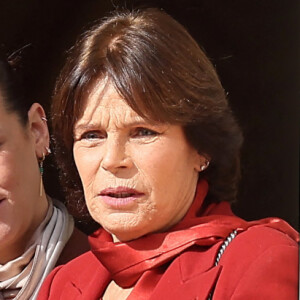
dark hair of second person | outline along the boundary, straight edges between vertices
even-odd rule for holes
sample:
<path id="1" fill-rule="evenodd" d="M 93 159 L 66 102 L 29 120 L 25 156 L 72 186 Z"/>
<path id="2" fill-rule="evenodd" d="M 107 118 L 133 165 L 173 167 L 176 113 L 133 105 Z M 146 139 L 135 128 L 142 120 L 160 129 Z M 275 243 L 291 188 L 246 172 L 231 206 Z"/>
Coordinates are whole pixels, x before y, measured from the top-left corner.
<path id="1" fill-rule="evenodd" d="M 16 113 L 20 119 L 22 126 L 26 124 L 28 120 L 28 111 L 32 103 L 25 98 L 23 91 L 23 86 L 21 78 L 18 75 L 5 59 L 0 59 L 0 87 L 2 99 L 4 105 L 7 111 Z"/>

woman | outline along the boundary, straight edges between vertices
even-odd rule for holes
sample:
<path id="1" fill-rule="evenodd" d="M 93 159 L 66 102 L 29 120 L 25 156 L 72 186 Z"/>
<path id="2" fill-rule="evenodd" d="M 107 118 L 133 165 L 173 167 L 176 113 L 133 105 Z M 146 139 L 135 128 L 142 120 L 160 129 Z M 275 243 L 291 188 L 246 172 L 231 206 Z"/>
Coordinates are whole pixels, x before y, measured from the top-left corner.
<path id="1" fill-rule="evenodd" d="M 44 159 L 49 153 L 49 136 L 44 109 L 37 103 L 30 105 L 24 97 L 15 72 L 11 68 L 5 61 L 1 59 L 0 64 L 0 194 L 0 299 L 36 299 L 37 294 L 43 280 L 57 264 L 65 263 L 81 253 L 88 248 L 85 236 L 74 228 L 73 218 L 68 214 L 63 204 L 48 197 L 45 193 L 42 181 Z M 82 246 L 74 248 L 74 242 L 80 242 Z"/>
<path id="2" fill-rule="evenodd" d="M 86 33 L 75 46 L 57 83 L 52 108 L 54 132 L 57 146 L 56 153 L 69 195 L 69 201 L 82 202 L 84 197 L 91 216 L 103 227 L 90 236 L 92 251 L 53 271 L 41 289 L 39 299 L 277 299 L 297 299 L 297 233 L 283 220 L 272 218 L 248 223 L 232 214 L 229 203 L 235 200 L 239 175 L 239 153 L 242 142 L 242 135 L 229 107 L 222 87 L 211 63 L 185 29 L 165 13 L 154 9 L 144 11 L 117 13 Z"/>

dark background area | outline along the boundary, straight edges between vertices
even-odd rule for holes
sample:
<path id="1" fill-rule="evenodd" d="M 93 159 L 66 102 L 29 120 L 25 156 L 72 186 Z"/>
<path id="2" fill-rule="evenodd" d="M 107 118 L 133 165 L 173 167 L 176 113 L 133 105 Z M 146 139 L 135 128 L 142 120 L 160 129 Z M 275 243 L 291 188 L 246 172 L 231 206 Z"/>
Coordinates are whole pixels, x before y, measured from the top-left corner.
<path id="1" fill-rule="evenodd" d="M 27 96 L 43 104 L 48 112 L 55 80 L 64 62 L 67 50 L 74 44 L 76 37 L 94 21 L 101 18 L 114 8 L 133 8 L 149 6 L 161 7 L 184 25 L 204 49 L 216 67 L 229 98 L 232 107 L 244 132 L 245 140 L 242 152 L 242 177 L 238 203 L 234 205 L 234 212 L 248 220 L 271 216 L 281 217 L 297 228 L 299 223 L 299 199 L 298 195 L 299 165 L 299 137 L 300 55 L 300 1 L 264 0 L 238 0 L 234 1 L 212 0 L 159 0 L 155 1 L 131 0 L 53 0 L 49 1 L 37 0 L 2 0 L 0 4 L 0 48 L 9 55 L 16 51 L 20 57 L 19 67 L 24 75 Z M 49 158 L 46 163 L 45 180 L 46 189 L 49 194 L 58 198 L 62 198 L 53 161 Z"/>

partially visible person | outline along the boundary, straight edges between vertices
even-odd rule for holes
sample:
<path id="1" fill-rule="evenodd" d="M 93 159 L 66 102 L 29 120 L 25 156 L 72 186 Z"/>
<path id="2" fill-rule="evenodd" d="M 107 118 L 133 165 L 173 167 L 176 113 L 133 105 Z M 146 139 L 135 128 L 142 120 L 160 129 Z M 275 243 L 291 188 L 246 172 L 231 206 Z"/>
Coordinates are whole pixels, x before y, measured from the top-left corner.
<path id="1" fill-rule="evenodd" d="M 38 291 L 44 279 L 56 265 L 65 263 L 71 259 L 89 249 L 86 236 L 74 227 L 74 222 L 63 204 L 47 196 L 43 186 L 42 177 L 44 170 L 43 165 L 45 157 L 50 153 L 49 144 L 49 135 L 45 113 L 41 105 L 37 103 L 30 103 L 24 96 L 21 83 L 16 73 L 6 60 L 2 59 L 0 63 L 0 300 L 12 299 L 19 300 L 36 299 Z"/>
<path id="2" fill-rule="evenodd" d="M 91 251 L 56 269 L 49 275 L 40 291 L 38 300 L 93 299 L 115 300 L 130 299 L 173 300 L 196 299 L 200 300 L 297 299 L 298 279 L 298 233 L 283 220 L 272 218 L 249 222 L 236 217 L 230 209 L 230 203 L 236 200 L 238 182 L 240 174 L 240 149 L 242 142 L 242 134 L 230 108 L 223 89 L 213 66 L 198 45 L 182 26 L 162 11 L 149 9 L 131 12 L 116 13 L 88 31 L 75 46 L 57 82 L 52 108 L 54 134 L 56 141 L 56 154 L 70 202 L 79 203 L 85 200 L 91 216 L 103 227 L 90 236 Z"/>

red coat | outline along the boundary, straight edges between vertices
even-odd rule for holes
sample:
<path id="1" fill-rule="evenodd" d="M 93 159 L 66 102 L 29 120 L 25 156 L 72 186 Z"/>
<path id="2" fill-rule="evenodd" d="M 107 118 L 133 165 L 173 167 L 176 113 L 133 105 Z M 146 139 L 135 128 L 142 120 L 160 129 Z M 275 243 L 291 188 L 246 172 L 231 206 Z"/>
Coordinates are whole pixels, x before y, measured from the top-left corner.
<path id="1" fill-rule="evenodd" d="M 206 248 L 194 246 L 183 252 L 172 261 L 153 290 L 149 300 L 181 299 L 207 299 L 211 291 L 213 291 L 213 300 L 245 300 L 249 299 L 262 300 L 270 299 L 275 300 L 298 300 L 298 245 L 292 238 L 278 230 L 267 227 L 258 227 L 254 226 L 241 233 L 230 243 L 222 257 L 218 266 L 213 266 L 220 247 L 221 242 Z M 64 266 L 57 267 L 49 276 L 43 285 L 37 300 L 73 300 L 82 299 L 87 300 L 100 299 L 110 279 L 109 273 L 97 259 L 92 252 L 87 252 Z"/>

